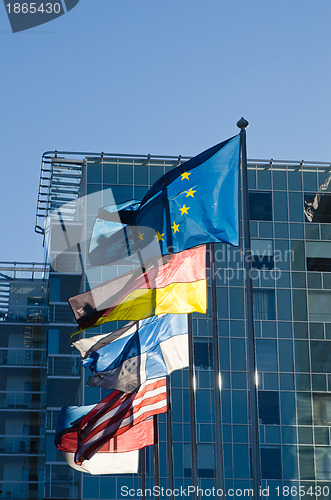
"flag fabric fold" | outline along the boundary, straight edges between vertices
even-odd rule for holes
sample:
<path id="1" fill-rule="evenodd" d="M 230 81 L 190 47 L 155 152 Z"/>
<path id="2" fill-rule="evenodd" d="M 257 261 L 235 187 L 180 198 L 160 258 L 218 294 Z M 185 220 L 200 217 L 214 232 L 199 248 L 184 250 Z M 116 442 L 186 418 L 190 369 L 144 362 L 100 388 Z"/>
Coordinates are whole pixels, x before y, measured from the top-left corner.
<path id="1" fill-rule="evenodd" d="M 75 463 L 79 465 L 85 460 L 89 460 L 108 441 L 123 434 L 133 427 L 139 424 L 152 416 L 167 412 L 166 378 L 160 378 L 152 381 L 143 383 L 140 388 L 128 394 L 118 391 L 114 391 L 100 402 L 88 413 L 79 422 L 77 431 L 78 443 L 77 449 L 75 453 Z"/>
<path id="2" fill-rule="evenodd" d="M 92 456 L 89 460 L 85 460 L 81 465 L 76 464 L 74 460 L 75 454 L 68 452 L 64 452 L 64 458 L 69 466 L 76 470 L 94 475 L 109 474 L 124 474 L 133 473 L 137 474 L 139 469 L 139 450 L 135 450 L 130 452 L 118 453 L 101 453 L 99 452 Z"/>
<path id="3" fill-rule="evenodd" d="M 56 447 L 64 452 L 72 453 L 76 453 L 78 439 L 77 434 L 80 422 L 96 405 L 88 406 L 75 406 L 63 407 L 59 413 L 54 443 Z M 141 422 L 129 429 L 124 433 L 107 441 L 99 450 L 98 453 L 106 454 L 107 453 L 124 453 L 133 451 L 154 444 L 154 427 L 152 417 Z"/>
<path id="4" fill-rule="evenodd" d="M 131 392 L 147 380 L 168 375 L 174 371 L 188 366 L 188 322 L 187 315 L 172 315 L 168 314 L 145 319 L 132 325 L 130 324 L 120 329 L 110 333 L 81 339 L 71 344 L 81 352 L 83 366 L 91 369 L 94 375 L 88 379 L 88 385 L 102 387 L 106 389 L 115 389 L 125 392 Z"/>
<path id="5" fill-rule="evenodd" d="M 123 252 L 128 256 L 147 245 L 154 239 L 158 241 L 162 255 L 180 252 L 198 245 L 213 242 L 225 242 L 237 246 L 239 242 L 238 188 L 240 135 L 238 135 L 211 148 L 168 172 L 152 186 L 140 204 L 135 201 L 128 202 L 117 210 L 114 206 L 104 207 L 100 210 L 94 226 L 90 243 L 89 258 L 92 265 L 103 265 L 123 258 Z"/>
<path id="6" fill-rule="evenodd" d="M 163 257 L 156 261 L 149 264 L 144 272 L 140 270 L 130 272 L 96 287 L 89 291 L 67 299 L 81 330 L 97 326 L 110 321 L 119 320 L 137 320 L 166 313 L 180 314 L 194 312 L 206 313 L 206 246 L 200 246 L 169 256 Z"/>
<path id="7" fill-rule="evenodd" d="M 85 415 L 95 407 L 95 404 L 90 406 L 75 406 L 62 408 L 58 417 L 55 439 L 55 446 L 64 453 L 65 459 L 69 466 L 81 472 L 92 474 L 113 474 L 134 473 L 138 473 L 139 457 L 139 449 L 154 444 L 154 427 L 152 418 L 147 419 L 138 424 L 119 436 L 108 440 L 90 459 L 86 460 L 80 465 L 76 464 L 74 460 L 74 456 L 77 449 L 77 432 L 79 427 L 79 423 Z"/>

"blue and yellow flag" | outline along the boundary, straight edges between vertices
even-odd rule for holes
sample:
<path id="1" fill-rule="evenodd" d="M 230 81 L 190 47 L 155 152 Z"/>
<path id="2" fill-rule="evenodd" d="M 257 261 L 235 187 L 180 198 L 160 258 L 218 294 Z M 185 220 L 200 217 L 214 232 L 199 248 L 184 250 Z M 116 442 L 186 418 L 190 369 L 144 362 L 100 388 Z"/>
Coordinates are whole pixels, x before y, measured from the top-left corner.
<path id="1" fill-rule="evenodd" d="M 129 203 L 119 207 L 115 217 L 115 207 L 109 206 L 100 210 L 93 231 L 89 256 L 92 265 L 101 265 L 123 257 L 123 252 L 129 256 L 137 250 L 155 240 L 159 243 L 161 254 L 177 253 L 198 245 L 213 242 L 224 242 L 234 245 L 239 245 L 238 193 L 239 161 L 239 149 L 240 139 L 238 135 L 209 149 L 165 174 L 151 187 L 142 201 Z"/>

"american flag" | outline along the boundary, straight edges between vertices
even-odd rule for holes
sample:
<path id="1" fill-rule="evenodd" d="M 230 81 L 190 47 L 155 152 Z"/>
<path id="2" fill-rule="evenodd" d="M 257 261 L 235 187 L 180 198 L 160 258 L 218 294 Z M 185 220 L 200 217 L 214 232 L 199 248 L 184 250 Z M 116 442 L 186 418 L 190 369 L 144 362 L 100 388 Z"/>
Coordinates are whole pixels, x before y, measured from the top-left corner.
<path id="1" fill-rule="evenodd" d="M 94 407 L 82 420 L 79 426 L 77 434 L 78 438 L 78 446 L 75 455 L 75 462 L 80 465 L 86 459 L 90 459 L 108 440 L 124 433 L 129 429 L 150 417 L 167 411 L 166 379 L 164 377 L 145 382 L 137 389 L 129 394 L 118 391 L 114 391 Z"/>

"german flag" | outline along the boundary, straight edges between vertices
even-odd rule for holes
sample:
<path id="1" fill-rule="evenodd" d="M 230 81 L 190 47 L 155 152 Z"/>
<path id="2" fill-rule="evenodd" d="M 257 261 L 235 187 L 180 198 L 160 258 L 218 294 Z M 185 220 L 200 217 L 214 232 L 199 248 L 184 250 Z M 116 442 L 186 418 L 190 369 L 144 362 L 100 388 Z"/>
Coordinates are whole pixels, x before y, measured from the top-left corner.
<path id="1" fill-rule="evenodd" d="M 205 313 L 207 305 L 206 280 L 206 246 L 200 246 L 176 254 L 164 256 L 148 265 L 145 270 L 132 271 L 98 286 L 87 292 L 67 299 L 81 331 L 90 328 L 95 327 L 107 322 L 119 320 L 136 321 L 149 317 L 162 314 L 181 314 L 195 312 Z"/>

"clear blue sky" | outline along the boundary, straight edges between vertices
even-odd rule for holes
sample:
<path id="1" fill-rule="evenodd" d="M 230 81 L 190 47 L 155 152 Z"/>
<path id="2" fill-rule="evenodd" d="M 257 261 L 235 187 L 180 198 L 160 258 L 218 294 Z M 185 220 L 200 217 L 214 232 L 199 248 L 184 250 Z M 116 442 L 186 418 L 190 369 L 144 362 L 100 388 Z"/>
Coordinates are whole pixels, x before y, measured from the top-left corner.
<path id="1" fill-rule="evenodd" d="M 248 139 L 248 157 L 255 158 L 331 161 L 330 140 L 331 39 L 330 34 L 331 3 L 327 1 L 288 0 L 81 0 L 75 8 L 60 18 L 39 27 L 12 35 L 3 3 L 0 7 L 1 155 L 0 211 L 1 243 L 0 261 L 42 260 L 42 237 L 33 233 L 42 152 L 46 150 L 61 149 L 147 154 L 193 155 L 222 140 L 237 133 L 236 122 L 242 115 L 249 120 Z"/>

